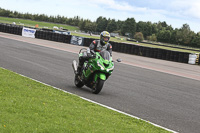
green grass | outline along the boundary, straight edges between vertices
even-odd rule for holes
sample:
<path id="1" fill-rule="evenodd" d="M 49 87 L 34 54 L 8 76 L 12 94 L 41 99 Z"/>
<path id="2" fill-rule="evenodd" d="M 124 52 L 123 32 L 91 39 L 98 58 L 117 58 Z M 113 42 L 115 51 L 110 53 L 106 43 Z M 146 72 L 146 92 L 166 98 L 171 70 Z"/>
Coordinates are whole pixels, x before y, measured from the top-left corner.
<path id="1" fill-rule="evenodd" d="M 18 26 L 21 22 L 22 23 L 26 26 L 33 27 L 35 27 L 36 24 L 40 25 L 39 26 L 39 28 L 49 27 L 47 28 L 51 29 L 54 27 L 52 26 L 63 27 L 65 29 L 71 30 L 72 31 L 79 30 L 79 28 L 77 27 L 66 25 L 62 24 L 58 24 L 52 23 L 42 22 L 30 20 L 20 19 L 14 18 L 0 17 L 0 23 L 7 23 L 12 24 L 14 21 Z"/>
<path id="2" fill-rule="evenodd" d="M 56 132 L 61 133 L 66 133 L 70 132 L 77 133 L 86 132 L 103 133 L 101 132 L 108 133 L 127 133 L 144 133 L 158 133 L 169 132 L 162 129 L 154 126 L 148 123 L 119 113 L 89 102 L 82 99 L 77 96 L 69 94 L 37 82 L 25 77 L 19 75 L 10 71 L 0 68 L 0 132 L 7 133 L 12 133 L 10 132 L 19 133 L 52 133 Z"/>
<path id="3" fill-rule="evenodd" d="M 141 46 L 149 47 L 153 48 L 157 48 L 169 50 L 183 52 L 196 53 L 200 53 L 200 52 L 191 50 L 187 50 L 176 48 L 172 48 L 163 46 L 159 46 L 148 44 L 140 43 L 136 43 L 134 44 L 139 44 Z"/>
<path id="4" fill-rule="evenodd" d="M 92 36 L 88 35 L 75 32 L 71 32 L 71 35 L 85 37 L 86 38 L 90 38 L 99 39 L 99 36 Z"/>
<path id="5" fill-rule="evenodd" d="M 162 43 L 154 42 L 152 43 L 157 44 L 165 46 L 173 46 L 181 48 L 187 48 L 196 50 L 200 50 L 200 48 L 196 48 L 187 46 L 172 44 Z"/>

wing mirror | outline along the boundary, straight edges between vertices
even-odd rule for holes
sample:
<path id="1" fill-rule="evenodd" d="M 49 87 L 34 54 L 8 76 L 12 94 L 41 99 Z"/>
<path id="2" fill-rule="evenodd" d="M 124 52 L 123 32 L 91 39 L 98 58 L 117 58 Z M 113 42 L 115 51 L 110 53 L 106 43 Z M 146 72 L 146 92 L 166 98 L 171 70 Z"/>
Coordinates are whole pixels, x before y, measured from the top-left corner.
<path id="1" fill-rule="evenodd" d="M 119 62 L 123 61 L 119 58 L 115 61 Z"/>

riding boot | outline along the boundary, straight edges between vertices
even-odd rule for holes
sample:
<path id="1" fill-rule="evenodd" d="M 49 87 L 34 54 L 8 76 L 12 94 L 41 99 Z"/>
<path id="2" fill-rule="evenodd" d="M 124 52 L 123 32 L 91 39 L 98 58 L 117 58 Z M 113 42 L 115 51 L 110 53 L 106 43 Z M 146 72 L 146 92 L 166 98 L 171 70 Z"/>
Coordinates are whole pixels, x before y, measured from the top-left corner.
<path id="1" fill-rule="evenodd" d="M 84 63 L 84 62 L 83 58 L 80 58 L 79 60 L 79 64 L 77 70 L 77 74 L 80 75 L 81 74 L 81 70 Z"/>
<path id="2" fill-rule="evenodd" d="M 88 58 L 87 55 L 86 55 L 79 57 L 79 64 L 77 70 L 77 74 L 80 75 L 81 74 L 81 70 L 84 63 L 87 59 Z"/>
<path id="3" fill-rule="evenodd" d="M 77 70 L 77 75 L 80 75 L 81 73 L 82 64 L 81 66 L 79 62 L 79 64 Z"/>

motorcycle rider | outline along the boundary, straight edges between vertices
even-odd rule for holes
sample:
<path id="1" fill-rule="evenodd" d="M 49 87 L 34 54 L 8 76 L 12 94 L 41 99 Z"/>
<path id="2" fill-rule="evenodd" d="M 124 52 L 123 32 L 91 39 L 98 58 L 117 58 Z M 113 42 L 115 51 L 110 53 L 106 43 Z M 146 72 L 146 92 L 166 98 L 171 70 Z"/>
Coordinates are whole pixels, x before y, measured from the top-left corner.
<path id="1" fill-rule="evenodd" d="M 86 52 L 85 52 L 82 54 L 84 55 L 79 57 L 79 62 L 78 68 L 77 70 L 79 76 L 81 73 L 81 69 L 85 61 L 89 59 L 90 57 L 91 59 L 91 55 L 90 51 L 101 52 L 103 50 L 107 50 L 110 54 L 112 57 L 112 46 L 109 42 L 110 38 L 110 33 L 106 31 L 102 31 L 104 32 L 101 32 L 100 36 L 100 40 L 95 40 L 90 44 L 89 49 L 86 54 Z"/>

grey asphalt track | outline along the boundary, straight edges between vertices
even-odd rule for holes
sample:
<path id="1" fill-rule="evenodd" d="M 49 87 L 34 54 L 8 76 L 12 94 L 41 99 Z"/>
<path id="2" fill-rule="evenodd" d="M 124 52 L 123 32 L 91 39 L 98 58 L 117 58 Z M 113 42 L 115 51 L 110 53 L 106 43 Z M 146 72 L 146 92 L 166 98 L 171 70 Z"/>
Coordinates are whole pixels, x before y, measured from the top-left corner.
<path id="1" fill-rule="evenodd" d="M 74 74 L 71 65 L 73 60 L 78 58 L 77 54 L 51 48 L 49 48 L 28 43 L 0 37 L 0 67 L 5 68 L 32 78 L 67 91 L 81 96 L 111 107 L 154 123 L 173 130 L 184 133 L 200 133 L 200 81 L 188 78 L 177 76 L 156 71 L 119 63 L 115 63 L 115 69 L 111 77 L 106 81 L 102 92 L 98 95 L 92 94 L 90 90 L 86 87 L 79 89 L 74 86 Z M 68 45 L 67 43 L 62 45 Z"/>

